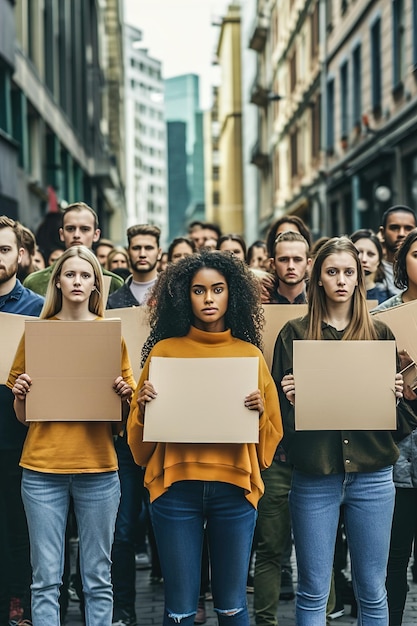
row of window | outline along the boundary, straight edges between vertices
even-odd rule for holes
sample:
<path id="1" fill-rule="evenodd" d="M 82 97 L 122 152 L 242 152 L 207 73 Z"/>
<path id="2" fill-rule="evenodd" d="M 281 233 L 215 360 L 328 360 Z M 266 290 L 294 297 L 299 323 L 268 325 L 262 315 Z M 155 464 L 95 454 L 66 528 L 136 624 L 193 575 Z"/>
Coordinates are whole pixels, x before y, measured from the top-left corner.
<path id="1" fill-rule="evenodd" d="M 134 160 L 135 166 L 136 168 L 144 173 L 146 173 L 156 177 L 159 178 L 163 177 L 165 175 L 163 170 L 160 168 L 155 168 L 155 167 L 144 164 L 141 158 L 137 156 L 135 156 Z"/>
<path id="2" fill-rule="evenodd" d="M 148 146 L 148 145 L 142 143 L 139 139 L 135 139 L 135 148 L 140 151 L 144 154 L 161 159 L 163 159 L 165 154 L 162 150 L 157 149 L 152 146 Z"/>
<path id="3" fill-rule="evenodd" d="M 140 122 L 138 118 L 135 118 L 135 129 L 143 135 L 149 135 L 149 137 L 157 139 L 164 142 L 166 135 L 164 131 L 156 128 L 147 124 Z"/>
<path id="4" fill-rule="evenodd" d="M 161 72 L 160 68 L 155 68 L 149 65 L 145 65 L 142 61 L 138 61 L 131 57 L 130 62 L 131 67 L 138 69 L 142 73 L 146 74 L 150 77 L 154 79 L 161 80 Z"/>
<path id="5" fill-rule="evenodd" d="M 147 116 L 152 119 L 157 119 L 162 121 L 164 118 L 163 111 L 155 109 L 155 108 L 148 106 L 147 106 L 142 103 L 136 102 L 135 105 L 135 110 L 136 112 Z"/>
<path id="6" fill-rule="evenodd" d="M 340 120 L 340 140 L 347 138 L 352 129 L 360 127 L 362 111 L 361 91 L 362 85 L 362 55 L 360 42 L 353 50 L 350 58 L 345 60 L 339 68 Z M 406 53 L 406 37 L 404 0 L 392 0 L 392 75 L 391 80 L 392 92 L 394 97 L 403 90 L 407 64 Z M 373 21 L 370 27 L 370 63 L 371 85 L 371 106 L 375 116 L 380 115 L 382 107 L 382 21 L 381 16 L 377 16 Z M 331 152 L 335 144 L 335 134 L 336 76 L 330 76 L 327 85 L 327 147 Z M 412 32 L 413 37 L 412 60 L 413 67 L 417 66 L 417 0 L 412 0 L 413 15 Z"/>

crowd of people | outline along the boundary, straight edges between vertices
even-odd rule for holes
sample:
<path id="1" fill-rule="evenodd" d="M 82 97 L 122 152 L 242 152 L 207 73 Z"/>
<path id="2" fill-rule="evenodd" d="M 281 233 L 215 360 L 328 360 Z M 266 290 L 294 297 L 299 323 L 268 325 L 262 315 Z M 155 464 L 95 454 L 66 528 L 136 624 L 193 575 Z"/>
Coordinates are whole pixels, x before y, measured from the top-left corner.
<path id="1" fill-rule="evenodd" d="M 378 232 L 363 228 L 348 235 L 314 240 L 302 218 L 289 214 L 272 222 L 264 240 L 247 241 L 238 233 L 222 233 L 218 224 L 195 221 L 162 251 L 160 228 L 146 223 L 128 227 L 126 248 L 101 237 L 97 215 L 89 205 L 78 201 L 45 221 L 36 233 L 6 216 L 0 216 L 0 312 L 34 316 L 44 320 L 89 322 L 103 320 L 104 308 L 147 307 L 150 335 L 133 355 L 121 342 L 120 374 L 113 380 L 113 391 L 119 398 L 122 421 L 59 421 L 59 406 L 55 421 L 26 421 L 26 399 L 34 383 L 26 365 L 25 335 L 21 340 L 6 384 L 0 385 L 0 436 L 2 475 L 0 498 L 0 626 L 57 626 L 64 622 L 70 593 L 76 594 L 87 626 L 135 626 L 140 620 L 136 614 L 136 566 L 150 567 L 150 582 L 165 586 L 164 626 L 202 624 L 206 621 L 205 599 L 211 593 L 219 625 L 249 626 L 246 592 L 253 592 L 255 626 L 277 626 L 279 600 L 295 598 L 297 626 L 319 626 L 342 615 L 348 601 L 361 626 L 401 626 L 407 592 L 407 570 L 415 539 L 417 512 L 417 395 L 399 373 L 407 364 L 399 353 L 393 388 L 396 398 L 397 430 L 299 430 L 295 427 L 296 381 L 293 362 L 293 344 L 300 340 L 367 341 L 395 340 L 391 330 L 372 314 L 417 299 L 417 218 L 410 206 L 396 205 L 384 212 Z M 258 361 L 257 387 L 242 390 L 241 405 L 257 416 L 258 441 L 241 441 L 237 432 L 233 442 L 147 441 L 143 434 L 147 410 L 161 390 L 151 381 L 150 364 L 155 357 L 193 359 L 198 373 L 198 359 L 252 357 Z M 262 354 L 265 305 L 306 305 L 307 314 L 286 322 L 276 339 L 271 370 Z M 213 410 L 223 411 L 222 392 L 208 382 L 201 403 L 213 403 Z M 141 357 L 141 378 L 135 382 L 131 366 Z M 341 381 L 340 403 L 349 392 L 349 381 Z M 293 547 L 297 563 L 297 583 L 290 563 Z M 187 407 L 187 384 L 184 380 L 183 403 Z M 350 558 L 350 580 L 346 573 L 347 551 Z M 70 549 L 76 538 L 78 548 L 75 558 Z M 328 394 L 325 381 L 316 394 Z M 106 280 L 110 294 L 104 298 Z"/>

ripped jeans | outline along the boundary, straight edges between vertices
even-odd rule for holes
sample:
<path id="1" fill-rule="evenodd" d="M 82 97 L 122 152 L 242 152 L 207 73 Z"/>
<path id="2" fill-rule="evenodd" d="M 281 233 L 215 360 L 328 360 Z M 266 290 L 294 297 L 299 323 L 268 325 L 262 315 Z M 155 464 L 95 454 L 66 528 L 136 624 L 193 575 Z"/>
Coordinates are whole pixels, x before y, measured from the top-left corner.
<path id="1" fill-rule="evenodd" d="M 200 587 L 201 559 L 203 540 L 203 531 L 206 523 L 211 569 L 211 582 L 214 606 L 220 626 L 250 626 L 246 597 L 246 586 L 252 542 L 257 513 L 251 504 L 246 500 L 243 489 L 228 483 L 195 481 L 189 480 L 175 483 L 151 504 L 151 516 L 163 574 L 165 598 L 164 626 L 172 626 L 176 623 L 185 626 L 192 626 L 196 612 Z"/>

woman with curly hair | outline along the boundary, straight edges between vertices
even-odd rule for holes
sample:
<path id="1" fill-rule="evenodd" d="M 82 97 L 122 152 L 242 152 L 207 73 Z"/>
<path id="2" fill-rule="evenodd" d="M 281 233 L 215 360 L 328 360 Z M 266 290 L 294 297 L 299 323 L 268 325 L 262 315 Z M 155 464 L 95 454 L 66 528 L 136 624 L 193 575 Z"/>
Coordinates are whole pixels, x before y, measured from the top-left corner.
<path id="1" fill-rule="evenodd" d="M 193 626 L 199 594 L 203 533 L 206 526 L 210 554 L 213 600 L 219 623 L 224 626 L 232 620 L 235 626 L 249 626 L 249 619 L 246 600 L 246 582 L 258 501 L 264 490 L 260 470 L 269 466 L 282 435 L 282 424 L 276 388 L 260 350 L 262 322 L 258 283 L 242 262 L 224 253 L 203 251 L 168 266 L 156 284 L 151 300 L 151 334 L 143 348 L 144 369 L 132 402 L 128 425 L 128 441 L 137 464 L 146 466 L 145 484 L 150 493 L 151 515 L 163 573 L 165 596 L 164 626 L 171 626 L 176 623 Z M 246 408 L 259 412 L 259 443 L 212 444 L 152 443 L 143 441 L 143 426 L 146 415 L 146 404 L 156 397 L 157 391 L 148 379 L 149 363 L 153 356 L 174 358 L 255 357 L 259 358 L 258 389 L 241 398 Z M 207 395 L 201 400 L 208 403 L 216 393 L 207 380 Z"/>

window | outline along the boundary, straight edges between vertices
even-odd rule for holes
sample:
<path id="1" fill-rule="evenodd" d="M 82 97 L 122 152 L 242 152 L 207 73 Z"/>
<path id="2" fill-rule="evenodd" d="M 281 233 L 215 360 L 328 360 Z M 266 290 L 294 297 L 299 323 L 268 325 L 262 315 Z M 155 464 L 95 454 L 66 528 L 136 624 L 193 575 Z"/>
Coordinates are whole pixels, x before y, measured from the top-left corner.
<path id="1" fill-rule="evenodd" d="M 290 91 L 293 92 L 296 86 L 297 78 L 297 69 L 296 52 L 294 51 L 290 61 Z"/>
<path id="2" fill-rule="evenodd" d="M 353 68 L 352 110 L 353 117 L 352 122 L 355 127 L 361 123 L 362 106 L 361 101 L 361 45 L 357 45 L 353 52 L 352 59 Z"/>
<path id="3" fill-rule="evenodd" d="M 11 84 L 9 72 L 5 65 L 0 64 L 0 128 L 8 134 L 12 135 L 12 126 L 11 103 Z"/>
<path id="4" fill-rule="evenodd" d="M 413 38 L 413 64 L 416 69 L 417 63 L 417 0 L 412 0 L 412 16 Z"/>
<path id="5" fill-rule="evenodd" d="M 313 13 L 310 18 L 311 22 L 311 54 L 313 60 L 318 56 L 319 48 L 319 2 L 316 2 Z"/>
<path id="6" fill-rule="evenodd" d="M 372 107 L 374 112 L 380 111 L 381 107 L 382 87 L 381 64 L 381 20 L 379 17 L 371 27 L 371 71 Z"/>
<path id="7" fill-rule="evenodd" d="M 395 90 L 401 87 L 405 72 L 405 27 L 404 4 L 404 0 L 393 0 L 392 6 L 393 14 L 393 64 L 393 88 Z"/>
<path id="8" fill-rule="evenodd" d="M 291 177 L 293 178 L 297 176 L 298 172 L 298 134 L 296 130 L 292 132 L 290 137 L 291 153 Z"/>
<path id="9" fill-rule="evenodd" d="M 333 154 L 335 141 L 334 134 L 334 109 L 335 105 L 334 90 L 334 79 L 330 79 L 327 84 L 327 113 L 326 118 L 327 122 L 326 135 L 326 146 L 328 154 Z"/>
<path id="10" fill-rule="evenodd" d="M 311 113 L 312 133 L 311 155 L 314 160 L 319 156 L 320 148 L 320 137 L 321 125 L 320 120 L 321 100 L 319 95 L 317 99 L 314 103 L 314 106 Z"/>
<path id="11" fill-rule="evenodd" d="M 340 69 L 340 100 L 341 98 L 340 107 L 340 133 L 342 138 L 346 138 L 348 134 L 348 63 L 346 60 L 342 65 Z"/>
<path id="12" fill-rule="evenodd" d="M 327 32 L 331 32 L 333 28 L 333 0 L 326 0 L 326 26 Z"/>

